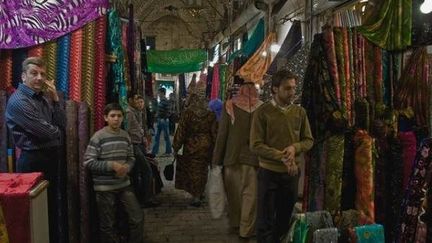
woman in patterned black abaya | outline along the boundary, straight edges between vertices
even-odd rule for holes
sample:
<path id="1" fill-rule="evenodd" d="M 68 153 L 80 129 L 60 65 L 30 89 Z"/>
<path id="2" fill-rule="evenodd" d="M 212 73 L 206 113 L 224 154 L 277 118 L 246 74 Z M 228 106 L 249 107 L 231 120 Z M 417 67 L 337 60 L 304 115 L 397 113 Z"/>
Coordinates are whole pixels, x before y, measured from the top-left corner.
<path id="1" fill-rule="evenodd" d="M 207 180 L 208 166 L 210 162 L 217 130 L 216 119 L 214 113 L 207 109 L 207 102 L 205 98 L 194 93 L 192 93 L 189 98 L 187 107 L 181 115 L 178 127 L 175 133 L 173 144 L 173 148 L 177 158 L 175 188 L 184 190 L 190 193 L 193 197 L 191 205 L 197 207 L 201 205 L 200 197 L 204 192 Z M 183 145 L 183 155 L 177 155 L 178 152 Z"/>

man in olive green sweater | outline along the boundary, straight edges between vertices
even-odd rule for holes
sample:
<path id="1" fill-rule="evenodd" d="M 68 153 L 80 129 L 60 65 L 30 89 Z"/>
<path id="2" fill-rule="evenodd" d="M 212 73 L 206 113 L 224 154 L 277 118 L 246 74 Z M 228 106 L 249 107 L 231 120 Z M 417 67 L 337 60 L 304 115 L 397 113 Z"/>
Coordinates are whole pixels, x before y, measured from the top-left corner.
<path id="1" fill-rule="evenodd" d="M 300 162 L 299 156 L 304 152 L 308 151 L 313 145 L 313 140 L 307 115 L 305 110 L 301 107 L 292 103 L 295 95 L 296 80 L 296 76 L 285 70 L 281 70 L 272 76 L 272 86 L 273 100 L 264 104 L 255 111 L 252 122 L 250 138 L 250 149 L 259 156 L 258 185 L 257 220 L 256 230 L 258 243 L 279 243 L 281 238 L 287 233 L 291 216 L 298 195 L 298 183 L 300 171 L 298 163 Z"/>

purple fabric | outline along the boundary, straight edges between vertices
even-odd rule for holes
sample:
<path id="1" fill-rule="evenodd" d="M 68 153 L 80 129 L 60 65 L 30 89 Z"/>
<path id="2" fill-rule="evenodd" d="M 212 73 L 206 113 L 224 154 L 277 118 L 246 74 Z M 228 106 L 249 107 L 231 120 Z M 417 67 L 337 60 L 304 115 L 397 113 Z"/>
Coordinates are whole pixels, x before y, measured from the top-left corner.
<path id="1" fill-rule="evenodd" d="M 102 15 L 106 14 L 108 6 L 108 0 L 38 0 L 34 0 L 30 1 L 26 0 L 14 0 L 12 1 L 0 1 L 0 49 L 11 49 L 31 46 L 52 40 L 79 28 Z"/>

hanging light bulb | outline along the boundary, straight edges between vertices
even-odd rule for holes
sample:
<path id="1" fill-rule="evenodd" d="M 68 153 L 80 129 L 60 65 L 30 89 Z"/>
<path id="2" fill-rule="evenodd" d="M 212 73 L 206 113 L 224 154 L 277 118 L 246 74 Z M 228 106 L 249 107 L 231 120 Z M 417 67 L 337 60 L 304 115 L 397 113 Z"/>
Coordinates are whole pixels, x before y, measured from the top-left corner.
<path id="1" fill-rule="evenodd" d="M 428 14 L 432 12 L 432 0 L 426 0 L 425 0 L 422 5 L 421 3 L 420 10 L 423 14 Z"/>

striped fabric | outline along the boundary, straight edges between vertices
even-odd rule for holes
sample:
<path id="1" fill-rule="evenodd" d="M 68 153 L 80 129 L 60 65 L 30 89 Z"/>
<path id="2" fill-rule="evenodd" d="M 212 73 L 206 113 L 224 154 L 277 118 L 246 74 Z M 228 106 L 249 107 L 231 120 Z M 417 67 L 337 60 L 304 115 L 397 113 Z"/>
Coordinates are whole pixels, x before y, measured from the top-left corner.
<path id="1" fill-rule="evenodd" d="M 84 165 L 90 169 L 94 184 L 94 191 L 109 191 L 119 189 L 129 185 L 130 181 L 128 176 L 122 178 L 116 177 L 115 173 L 112 169 L 113 161 L 119 161 L 124 164 L 125 163 L 129 165 L 129 171 L 131 170 L 134 164 L 135 160 L 133 152 L 133 148 L 129 137 L 126 131 L 122 130 L 115 132 L 111 131 L 108 127 L 105 127 L 95 133 L 92 138 L 91 138 L 84 157 Z"/>

